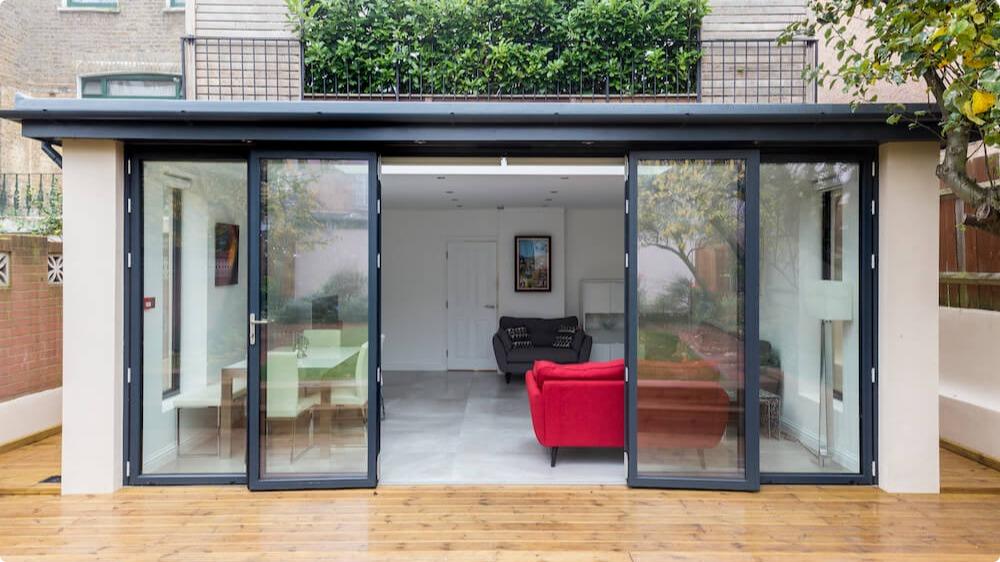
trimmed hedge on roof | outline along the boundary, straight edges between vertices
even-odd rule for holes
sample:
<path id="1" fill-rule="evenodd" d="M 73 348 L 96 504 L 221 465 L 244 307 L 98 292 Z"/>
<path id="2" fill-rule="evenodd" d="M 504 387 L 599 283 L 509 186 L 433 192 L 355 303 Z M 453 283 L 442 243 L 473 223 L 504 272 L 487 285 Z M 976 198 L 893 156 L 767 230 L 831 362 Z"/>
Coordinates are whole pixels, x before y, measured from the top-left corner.
<path id="1" fill-rule="evenodd" d="M 696 39 L 701 20 L 707 11 L 707 0 L 287 0 L 292 23 L 303 40 L 308 73 L 307 92 L 358 93 L 369 94 L 402 92 L 468 95 L 586 93 L 605 94 L 675 93 L 689 91 L 699 54 Z"/>

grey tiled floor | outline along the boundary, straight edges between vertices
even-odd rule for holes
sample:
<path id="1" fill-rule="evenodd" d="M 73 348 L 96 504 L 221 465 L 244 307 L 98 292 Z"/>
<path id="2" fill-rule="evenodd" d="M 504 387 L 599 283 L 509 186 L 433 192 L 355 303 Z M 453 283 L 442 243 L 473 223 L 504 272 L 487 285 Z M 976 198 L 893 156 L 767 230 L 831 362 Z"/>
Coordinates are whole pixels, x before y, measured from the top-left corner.
<path id="1" fill-rule="evenodd" d="M 500 374 L 485 372 L 450 371 L 446 372 L 385 372 L 384 382 L 387 416 L 382 425 L 381 484 L 457 483 L 530 484 L 625 484 L 623 452 L 619 449 L 560 449 L 557 467 L 549 467 L 549 450 L 538 444 L 533 432 L 524 381 L 516 377 L 508 386 Z"/>

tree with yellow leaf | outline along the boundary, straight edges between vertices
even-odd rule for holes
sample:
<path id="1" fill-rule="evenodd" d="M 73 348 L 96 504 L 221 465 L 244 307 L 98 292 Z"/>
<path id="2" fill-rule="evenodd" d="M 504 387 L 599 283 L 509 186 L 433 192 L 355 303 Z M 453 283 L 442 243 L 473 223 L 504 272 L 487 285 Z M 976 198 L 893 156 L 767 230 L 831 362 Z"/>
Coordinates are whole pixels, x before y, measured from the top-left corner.
<path id="1" fill-rule="evenodd" d="M 900 85 L 921 80 L 926 85 L 929 99 L 940 111 L 940 134 L 944 148 L 944 159 L 937 169 L 937 175 L 956 195 L 976 209 L 976 214 L 965 223 L 1000 236 L 1000 178 L 994 178 L 984 187 L 968 176 L 966 166 L 970 141 L 982 140 L 984 145 L 997 146 L 1000 142 L 1000 108 L 996 102 L 1000 91 L 1000 1 L 991 0 L 810 0 L 808 19 L 791 24 L 782 34 L 782 42 L 801 35 L 821 36 L 836 54 L 836 64 L 831 67 L 822 66 L 806 72 L 820 84 L 839 84 L 859 102 L 878 103 L 873 87 L 880 82 Z M 889 104 L 889 123 L 909 122 L 910 127 L 919 127 L 927 112 L 911 111 L 901 104 Z M 855 21 L 863 24 L 867 34 L 859 37 L 852 32 Z"/>

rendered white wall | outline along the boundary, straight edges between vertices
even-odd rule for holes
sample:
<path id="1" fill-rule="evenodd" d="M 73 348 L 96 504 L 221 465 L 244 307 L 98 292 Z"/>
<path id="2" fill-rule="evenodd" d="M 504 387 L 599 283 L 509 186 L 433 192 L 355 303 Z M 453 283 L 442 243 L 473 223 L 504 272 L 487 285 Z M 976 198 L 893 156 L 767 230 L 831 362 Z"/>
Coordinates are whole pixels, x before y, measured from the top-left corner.
<path id="1" fill-rule="evenodd" d="M 62 418 L 62 387 L 25 395 L 8 401 L 0 402 L 0 444 L 8 443 L 60 425 Z"/>
<path id="2" fill-rule="evenodd" d="M 940 151 L 936 142 L 883 144 L 879 150 L 879 290 L 878 440 L 879 486 L 890 492 L 939 492 L 939 422 L 938 418 L 939 326 L 938 292 L 939 208 L 938 182 L 935 173 Z"/>
<path id="3" fill-rule="evenodd" d="M 63 145 L 64 168 L 63 205 L 64 268 L 63 311 L 63 391 L 67 399 L 63 401 L 62 470 L 62 494 L 112 493 L 122 485 L 123 435 L 123 307 L 124 173 L 122 144 L 111 141 L 68 140 Z"/>
<path id="4" fill-rule="evenodd" d="M 382 330 L 386 337 L 382 367 L 387 370 L 441 370 L 446 368 L 445 351 L 447 343 L 445 246 L 448 240 L 496 240 L 498 249 L 498 315 L 555 317 L 576 313 L 579 305 L 579 280 L 589 278 L 621 278 L 623 274 L 623 218 L 619 210 L 543 208 L 518 209 L 511 208 L 502 210 L 419 210 L 383 209 L 382 221 Z M 514 235 L 551 235 L 553 247 L 553 291 L 549 293 L 516 293 L 513 288 L 514 266 L 513 245 Z"/>
<path id="5" fill-rule="evenodd" d="M 995 458 L 1000 458 L 1000 380 L 997 376 L 997 366 L 1000 362 L 1000 312 L 941 307 L 940 312 L 940 432 L 942 438 Z"/>

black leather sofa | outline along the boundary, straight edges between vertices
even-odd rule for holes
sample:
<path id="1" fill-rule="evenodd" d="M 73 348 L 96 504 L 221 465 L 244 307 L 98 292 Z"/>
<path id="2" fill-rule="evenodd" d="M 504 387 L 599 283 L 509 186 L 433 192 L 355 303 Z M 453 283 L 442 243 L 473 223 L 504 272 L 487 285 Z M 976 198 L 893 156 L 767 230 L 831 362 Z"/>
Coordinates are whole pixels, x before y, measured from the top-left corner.
<path id="1" fill-rule="evenodd" d="M 492 341 L 498 367 L 503 372 L 508 384 L 513 374 L 523 375 L 531 368 L 535 360 L 546 360 L 558 363 L 576 363 L 589 361 L 592 345 L 592 337 L 586 334 L 580 326 L 577 317 L 573 316 L 551 319 L 505 317 L 500 318 L 499 327 Z M 507 329 L 525 327 L 531 343 L 526 347 L 515 347 Z M 570 336 L 569 328 L 573 328 L 570 347 L 553 347 L 559 335 Z"/>

